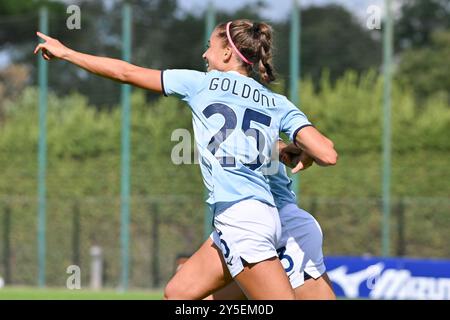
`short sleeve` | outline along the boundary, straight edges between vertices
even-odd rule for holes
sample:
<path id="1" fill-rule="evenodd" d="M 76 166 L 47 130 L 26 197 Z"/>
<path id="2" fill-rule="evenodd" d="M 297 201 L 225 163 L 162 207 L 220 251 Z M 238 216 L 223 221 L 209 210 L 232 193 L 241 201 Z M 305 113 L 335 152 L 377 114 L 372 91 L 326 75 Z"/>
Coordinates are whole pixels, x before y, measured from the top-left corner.
<path id="1" fill-rule="evenodd" d="M 200 89 L 204 79 L 206 77 L 206 73 L 192 70 L 178 69 L 171 69 L 169 70 L 165 70 L 161 72 L 161 80 L 162 90 L 165 96 L 175 95 L 186 101 L 190 100 L 191 97 L 197 93 Z"/>
<path id="2" fill-rule="evenodd" d="M 285 109 L 285 114 L 281 120 L 280 127 L 280 131 L 288 135 L 290 140 L 293 141 L 297 133 L 303 128 L 308 126 L 312 126 L 311 122 L 308 119 L 306 115 L 291 103 L 292 102 L 287 101 L 287 105 Z"/>

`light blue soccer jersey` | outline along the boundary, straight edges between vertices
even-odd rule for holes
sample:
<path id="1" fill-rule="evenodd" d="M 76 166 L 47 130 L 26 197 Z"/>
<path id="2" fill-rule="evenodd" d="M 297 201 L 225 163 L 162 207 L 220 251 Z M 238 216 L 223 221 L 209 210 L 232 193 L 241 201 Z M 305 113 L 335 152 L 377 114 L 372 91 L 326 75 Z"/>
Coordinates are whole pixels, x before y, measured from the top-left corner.
<path id="1" fill-rule="evenodd" d="M 248 199 L 258 200 L 273 206 L 275 205 L 269 186 L 263 174 L 270 167 L 272 151 L 280 132 L 286 133 L 291 140 L 301 128 L 310 125 L 307 117 L 284 96 L 274 93 L 253 79 L 242 75 L 234 71 L 227 72 L 211 71 L 207 73 L 189 70 L 165 70 L 160 77 L 164 94 L 177 96 L 189 104 L 193 115 L 193 126 L 203 180 L 209 192 L 207 202 L 215 213 L 221 212 L 236 202 Z"/>
<path id="2" fill-rule="evenodd" d="M 277 161 L 278 165 L 278 172 L 275 174 L 267 176 L 268 181 L 274 200 L 276 206 L 279 210 L 288 204 L 297 204 L 296 197 L 295 193 L 291 189 L 292 185 L 292 181 L 287 174 L 285 166 L 281 162 Z"/>

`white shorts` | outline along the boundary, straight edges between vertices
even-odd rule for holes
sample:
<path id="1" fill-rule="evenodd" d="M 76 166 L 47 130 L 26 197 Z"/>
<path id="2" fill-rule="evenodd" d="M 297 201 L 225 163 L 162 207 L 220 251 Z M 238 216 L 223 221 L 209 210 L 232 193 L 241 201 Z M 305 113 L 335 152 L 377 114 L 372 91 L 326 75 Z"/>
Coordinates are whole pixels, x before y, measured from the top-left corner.
<path id="1" fill-rule="evenodd" d="M 256 263 L 278 256 L 276 249 L 278 243 L 281 239 L 281 223 L 277 209 L 259 201 L 255 200 L 243 200 L 233 205 L 224 211 L 215 216 L 214 221 L 214 226 L 215 230 L 211 236 L 213 240 L 222 251 L 226 263 L 232 277 L 234 277 L 242 271 L 244 267 L 244 262 L 251 263 Z"/>
<path id="2" fill-rule="evenodd" d="M 303 284 L 306 275 L 316 279 L 322 275 L 326 270 L 323 259 L 322 245 L 323 241 L 322 231 L 316 219 L 309 213 L 294 204 L 289 204 L 280 209 L 280 216 L 282 227 L 282 236 L 277 248 L 278 248 L 279 257 L 291 282 L 292 287 L 295 288 Z"/>
<path id="3" fill-rule="evenodd" d="M 278 255 L 288 276 L 292 286 L 294 289 L 304 283 L 305 279 L 305 274 L 315 279 L 321 276 L 326 270 L 323 260 L 322 245 L 323 238 L 321 229 L 314 217 L 304 210 L 300 209 L 294 204 L 288 204 L 281 209 L 279 213 L 282 227 L 281 232 L 281 237 L 276 246 Z M 223 243 L 217 232 L 213 232 L 210 237 L 218 247 L 225 253 Z"/>

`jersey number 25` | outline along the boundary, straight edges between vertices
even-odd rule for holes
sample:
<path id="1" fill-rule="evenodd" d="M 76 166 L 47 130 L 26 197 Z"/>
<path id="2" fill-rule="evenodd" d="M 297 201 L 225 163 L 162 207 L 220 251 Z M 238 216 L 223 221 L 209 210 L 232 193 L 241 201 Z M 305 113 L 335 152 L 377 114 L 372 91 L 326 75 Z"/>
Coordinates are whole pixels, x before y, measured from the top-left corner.
<path id="1" fill-rule="evenodd" d="M 270 128 L 271 121 L 271 117 L 257 111 L 250 109 L 246 109 L 244 115 L 241 127 L 242 130 L 246 136 L 253 137 L 256 141 L 256 145 L 258 152 L 256 159 L 249 163 L 243 164 L 252 170 L 255 170 L 262 166 L 266 159 L 263 153 L 266 142 L 263 134 L 257 129 L 250 127 L 252 121 L 262 124 Z M 219 103 L 215 103 L 206 107 L 203 111 L 203 113 L 207 119 L 213 115 L 220 114 L 224 117 L 225 121 L 222 127 L 211 139 L 207 148 L 214 156 L 221 145 L 237 127 L 237 116 L 233 109 L 224 104 Z M 235 158 L 231 156 L 225 156 L 217 158 L 222 167 L 233 167 L 237 164 Z"/>

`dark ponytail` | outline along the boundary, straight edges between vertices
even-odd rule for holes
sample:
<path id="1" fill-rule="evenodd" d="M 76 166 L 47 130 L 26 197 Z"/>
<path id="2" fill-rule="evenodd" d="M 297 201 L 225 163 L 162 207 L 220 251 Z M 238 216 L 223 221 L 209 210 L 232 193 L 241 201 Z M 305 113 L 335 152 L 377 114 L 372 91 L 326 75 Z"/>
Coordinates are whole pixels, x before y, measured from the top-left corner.
<path id="1" fill-rule="evenodd" d="M 255 71 L 253 67 L 257 67 L 257 71 L 261 80 L 267 83 L 269 83 L 275 80 L 274 69 L 272 62 L 272 28 L 267 23 L 261 22 L 252 22 L 248 20 L 234 20 L 230 26 L 230 34 L 233 42 L 242 55 L 254 64 L 251 65 L 241 61 L 249 73 Z M 218 36 L 224 41 L 225 45 L 229 45 L 226 32 L 226 23 L 223 23 L 217 26 Z"/>

